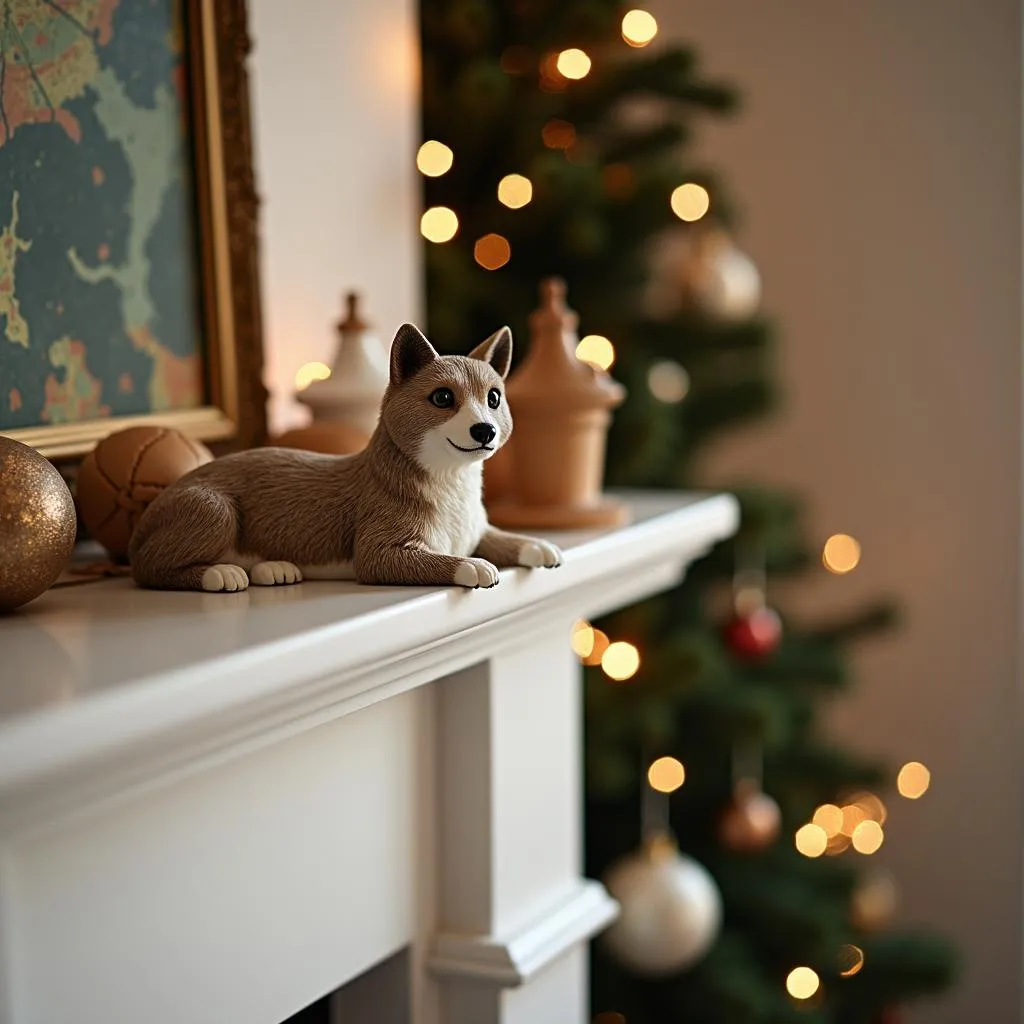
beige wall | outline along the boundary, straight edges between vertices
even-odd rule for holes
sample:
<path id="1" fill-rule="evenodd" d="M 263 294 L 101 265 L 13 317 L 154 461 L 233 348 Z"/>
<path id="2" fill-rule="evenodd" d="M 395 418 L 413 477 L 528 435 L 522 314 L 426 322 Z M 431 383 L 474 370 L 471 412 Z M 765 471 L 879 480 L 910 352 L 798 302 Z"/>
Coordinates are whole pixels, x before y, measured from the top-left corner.
<path id="1" fill-rule="evenodd" d="M 933 790 L 917 804 L 895 798 L 886 845 L 877 857 L 898 872 L 904 898 L 903 920 L 937 925 L 956 937 L 970 961 L 957 995 L 915 1019 L 935 1024 L 1008 1024 L 1019 1019 L 1022 818 L 1017 663 L 1021 510 L 1020 24 L 1017 0 L 860 0 L 856 3 L 738 0 L 653 3 L 665 34 L 698 42 L 710 69 L 739 83 L 748 99 L 741 119 L 705 132 L 702 154 L 725 170 L 745 210 L 744 242 L 764 272 L 767 307 L 779 322 L 781 368 L 788 406 L 771 425 L 721 446 L 710 466 L 719 480 L 741 472 L 798 487 L 811 501 L 810 528 L 818 541 L 835 531 L 851 532 L 864 543 L 863 565 L 848 578 L 821 577 L 793 597 L 799 607 L 841 607 L 872 594 L 893 592 L 904 604 L 906 623 L 900 634 L 861 651 L 862 686 L 835 717 L 840 733 L 896 761 L 921 759 L 933 768 Z"/>
<path id="2" fill-rule="evenodd" d="M 365 292 L 369 316 L 387 338 L 403 320 L 417 317 L 419 306 L 419 238 L 417 230 L 418 196 L 414 160 L 418 129 L 418 75 L 414 0 L 376 0 L 368 4 L 337 0 L 249 0 L 255 48 L 252 58 L 258 183 L 264 202 L 262 266 L 268 386 L 273 390 L 272 426 L 294 422 L 296 408 L 289 398 L 296 368 L 310 360 L 330 361 L 335 341 L 333 326 L 340 312 L 342 292 L 353 287 Z"/>

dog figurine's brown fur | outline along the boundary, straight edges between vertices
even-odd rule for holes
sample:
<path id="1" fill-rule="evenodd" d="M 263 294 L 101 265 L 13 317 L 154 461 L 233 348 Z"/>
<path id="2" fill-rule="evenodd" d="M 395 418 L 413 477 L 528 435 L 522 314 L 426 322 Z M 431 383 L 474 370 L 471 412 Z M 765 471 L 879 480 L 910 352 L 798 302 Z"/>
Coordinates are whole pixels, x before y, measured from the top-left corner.
<path id="1" fill-rule="evenodd" d="M 454 585 L 490 588 L 499 582 L 498 567 L 555 567 L 562 561 L 558 548 L 542 540 L 506 533 L 490 526 L 482 502 L 482 462 L 508 440 L 513 425 L 502 387 L 513 354 L 511 332 L 503 327 L 467 356 L 440 356 L 416 327 L 406 323 L 398 330 L 392 346 L 389 385 L 383 400 L 379 424 L 366 449 L 353 456 L 332 456 L 278 448 L 255 449 L 223 457 L 194 470 L 161 493 L 144 512 L 130 541 L 130 560 L 135 581 L 144 587 L 239 592 L 250 585 L 291 584 L 307 579 L 353 579 L 366 584 Z"/>

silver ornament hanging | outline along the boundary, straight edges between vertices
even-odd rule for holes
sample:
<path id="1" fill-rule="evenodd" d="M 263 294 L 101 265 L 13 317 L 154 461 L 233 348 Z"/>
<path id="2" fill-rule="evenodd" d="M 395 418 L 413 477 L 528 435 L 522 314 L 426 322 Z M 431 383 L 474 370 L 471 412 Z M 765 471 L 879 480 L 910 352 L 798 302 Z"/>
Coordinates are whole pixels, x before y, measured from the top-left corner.
<path id="1" fill-rule="evenodd" d="M 696 861 L 680 853 L 675 843 L 667 833 L 657 833 L 646 840 L 641 849 L 614 864 L 603 879 L 607 889 L 620 904 L 620 916 L 603 935 L 603 941 L 613 956 L 634 973 L 649 975 L 670 974 L 692 966 L 701 959 L 715 941 L 721 925 L 722 906 L 720 893 L 710 874 Z"/>

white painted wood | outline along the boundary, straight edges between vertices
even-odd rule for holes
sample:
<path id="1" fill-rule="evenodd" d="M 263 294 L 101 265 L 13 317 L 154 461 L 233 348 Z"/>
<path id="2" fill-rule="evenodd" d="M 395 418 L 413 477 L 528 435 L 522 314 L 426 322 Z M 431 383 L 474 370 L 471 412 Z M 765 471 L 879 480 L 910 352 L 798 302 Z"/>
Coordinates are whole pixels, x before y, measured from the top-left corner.
<path id="1" fill-rule="evenodd" d="M 14 915 L 18 960 L 11 987 L 15 1008 L 9 1019 L 20 1024 L 144 1022 L 148 1024 L 275 1024 L 407 943 L 414 926 L 414 872 L 409 852 L 416 847 L 415 768 L 416 693 L 409 693 L 272 747 L 52 833 L 8 846 L 14 905 L 3 910 Z"/>
<path id="2" fill-rule="evenodd" d="M 580 878 L 580 719 L 578 671 L 567 645 L 571 621 L 642 597 L 677 580 L 690 560 L 736 526 L 732 498 L 633 497 L 634 525 L 606 533 L 565 537 L 566 565 L 556 572 L 505 572 L 499 589 L 478 593 L 329 583 L 227 595 L 144 593 L 119 580 L 55 591 L 28 612 L 0 624 L 0 1024 L 135 1024 L 274 1024 L 404 948 L 414 1024 L 584 1022 L 585 942 L 616 910 L 601 886 Z M 357 1006 L 394 1006 L 394 974 L 384 970 L 360 978 Z"/>
<path id="3" fill-rule="evenodd" d="M 445 991 L 442 1010 L 444 1022 L 471 1022 L 475 1024 L 583 1024 L 587 1019 L 587 968 L 585 947 L 577 947 L 542 972 L 528 985 L 501 991 L 496 999 L 492 986 L 480 982 L 450 987 Z"/>
<path id="4" fill-rule="evenodd" d="M 491 982 L 501 987 L 516 987 L 529 980 L 575 946 L 599 932 L 617 916 L 618 906 L 601 884 L 591 881 L 576 881 L 569 896 L 544 908 L 537 920 L 516 932 L 499 937 L 442 931 L 436 935 L 428 962 L 431 971 L 438 976 Z"/>
<path id="5" fill-rule="evenodd" d="M 505 990 L 532 983 L 613 920 L 618 907 L 599 883 L 582 881 L 581 736 L 582 724 L 580 670 L 567 641 L 574 616 L 567 612 L 519 635 L 489 660 L 440 681 L 437 688 L 437 748 L 440 810 L 437 859 L 440 875 L 437 928 L 428 965 L 439 979 L 445 1024 L 475 1024 L 482 1019 L 502 1024 L 538 1019 L 537 999 L 508 1000 Z M 560 1021 L 584 1020 L 562 1004 Z"/>

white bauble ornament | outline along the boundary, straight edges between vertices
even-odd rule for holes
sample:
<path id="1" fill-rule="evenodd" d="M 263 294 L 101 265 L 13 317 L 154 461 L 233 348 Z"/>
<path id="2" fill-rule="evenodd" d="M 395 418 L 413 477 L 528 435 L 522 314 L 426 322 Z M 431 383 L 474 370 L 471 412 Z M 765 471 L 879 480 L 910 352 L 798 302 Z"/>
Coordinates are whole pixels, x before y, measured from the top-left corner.
<path id="1" fill-rule="evenodd" d="M 647 841 L 641 849 L 614 864 L 603 879 L 609 892 L 621 904 L 620 916 L 603 935 L 603 940 L 610 951 L 623 965 L 637 973 L 651 975 L 669 974 L 690 967 L 702 958 L 718 935 L 722 914 L 721 898 L 715 882 L 705 868 L 693 859 L 680 854 L 674 842 L 668 836 L 657 836 Z"/>
<path id="2" fill-rule="evenodd" d="M 729 241 L 693 269 L 689 286 L 695 302 L 705 313 L 714 318 L 726 321 L 740 321 L 751 318 L 757 311 L 761 294 L 761 280 L 755 262 Z"/>
<path id="3" fill-rule="evenodd" d="M 649 257 L 650 278 L 644 298 L 644 310 L 655 320 L 668 319 L 688 309 L 695 309 L 714 320 L 733 322 L 749 319 L 758 311 L 761 295 L 761 276 L 753 260 L 737 247 L 730 235 L 719 226 L 698 224 L 685 229 L 666 233 L 656 239 Z"/>

